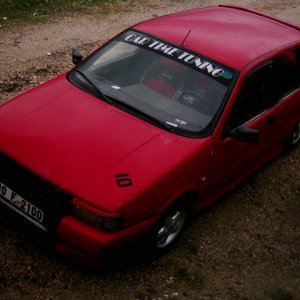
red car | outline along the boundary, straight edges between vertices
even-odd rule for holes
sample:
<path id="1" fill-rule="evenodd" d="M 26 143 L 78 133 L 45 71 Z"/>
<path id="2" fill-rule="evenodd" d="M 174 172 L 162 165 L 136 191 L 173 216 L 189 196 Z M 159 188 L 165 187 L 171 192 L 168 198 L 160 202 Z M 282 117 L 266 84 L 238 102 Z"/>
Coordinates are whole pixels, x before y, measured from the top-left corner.
<path id="1" fill-rule="evenodd" d="M 235 186 L 286 147 L 296 145 L 300 139 L 300 27 L 244 8 L 231 6 L 219 6 L 187 11 L 157 18 L 137 24 L 115 37 L 84 60 L 76 49 L 73 54 L 74 69 L 19 96 L 0 107 L 0 195 L 1 211 L 10 218 L 15 217 L 45 238 L 53 237 L 55 250 L 79 261 L 92 265 L 101 260 L 101 256 L 143 238 L 147 239 L 149 249 L 154 253 L 164 253 L 176 242 L 191 214 L 198 211 Z"/>

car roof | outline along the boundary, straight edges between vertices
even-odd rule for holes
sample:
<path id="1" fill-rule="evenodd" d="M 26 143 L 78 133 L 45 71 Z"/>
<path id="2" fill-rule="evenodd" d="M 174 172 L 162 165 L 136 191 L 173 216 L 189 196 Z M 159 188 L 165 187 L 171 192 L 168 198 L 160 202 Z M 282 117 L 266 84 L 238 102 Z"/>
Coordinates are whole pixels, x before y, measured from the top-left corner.
<path id="1" fill-rule="evenodd" d="M 240 70 L 252 61 L 265 54 L 271 51 L 300 40 L 300 27 L 241 7 L 229 6 L 216 6 L 218 7 L 199 8 L 156 18 L 137 24 L 133 28 L 143 31 L 180 46 L 184 40 L 184 47 L 222 63 L 237 70 Z"/>

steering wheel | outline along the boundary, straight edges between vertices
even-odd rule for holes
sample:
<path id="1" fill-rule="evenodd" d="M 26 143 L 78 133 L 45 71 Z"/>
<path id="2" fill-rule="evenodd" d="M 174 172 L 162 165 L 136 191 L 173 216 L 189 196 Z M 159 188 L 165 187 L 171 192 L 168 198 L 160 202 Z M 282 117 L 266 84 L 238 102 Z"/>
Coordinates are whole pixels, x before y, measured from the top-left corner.
<path id="1" fill-rule="evenodd" d="M 204 95 L 198 92 L 193 91 L 189 91 L 185 92 L 183 91 L 180 96 L 179 98 L 179 102 L 185 105 L 205 114 L 212 114 L 216 111 L 209 99 Z"/>

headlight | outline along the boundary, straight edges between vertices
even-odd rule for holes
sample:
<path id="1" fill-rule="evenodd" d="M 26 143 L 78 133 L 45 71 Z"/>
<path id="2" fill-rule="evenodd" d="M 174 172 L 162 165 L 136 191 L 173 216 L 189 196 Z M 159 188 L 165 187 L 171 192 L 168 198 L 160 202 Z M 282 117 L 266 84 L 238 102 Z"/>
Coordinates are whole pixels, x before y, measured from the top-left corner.
<path id="1" fill-rule="evenodd" d="M 82 206 L 77 204 L 80 201 L 76 199 L 75 201 L 72 201 L 74 205 L 72 209 L 72 215 L 78 219 L 82 220 L 84 222 L 93 226 L 94 227 L 107 231 L 112 231 L 116 230 L 120 227 L 122 222 L 122 218 L 120 215 L 116 214 L 112 214 L 111 216 L 106 213 L 101 214 L 101 212 L 95 211 L 91 207 L 91 210 L 85 205 Z"/>

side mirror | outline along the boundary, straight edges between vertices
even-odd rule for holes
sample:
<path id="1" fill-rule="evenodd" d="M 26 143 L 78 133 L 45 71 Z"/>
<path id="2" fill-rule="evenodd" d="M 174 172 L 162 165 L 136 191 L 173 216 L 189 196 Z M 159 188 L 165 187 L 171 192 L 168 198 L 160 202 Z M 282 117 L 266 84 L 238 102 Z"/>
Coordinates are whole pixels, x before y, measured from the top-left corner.
<path id="1" fill-rule="evenodd" d="M 259 131 L 255 129 L 248 128 L 240 126 L 236 127 L 238 128 L 233 129 L 229 132 L 229 136 L 230 136 L 239 141 L 246 142 L 254 142 L 258 141 L 259 137 Z"/>
<path id="2" fill-rule="evenodd" d="M 72 50 L 72 60 L 73 64 L 77 65 L 78 63 L 82 61 L 83 57 L 79 50 L 79 49 L 76 48 Z"/>

